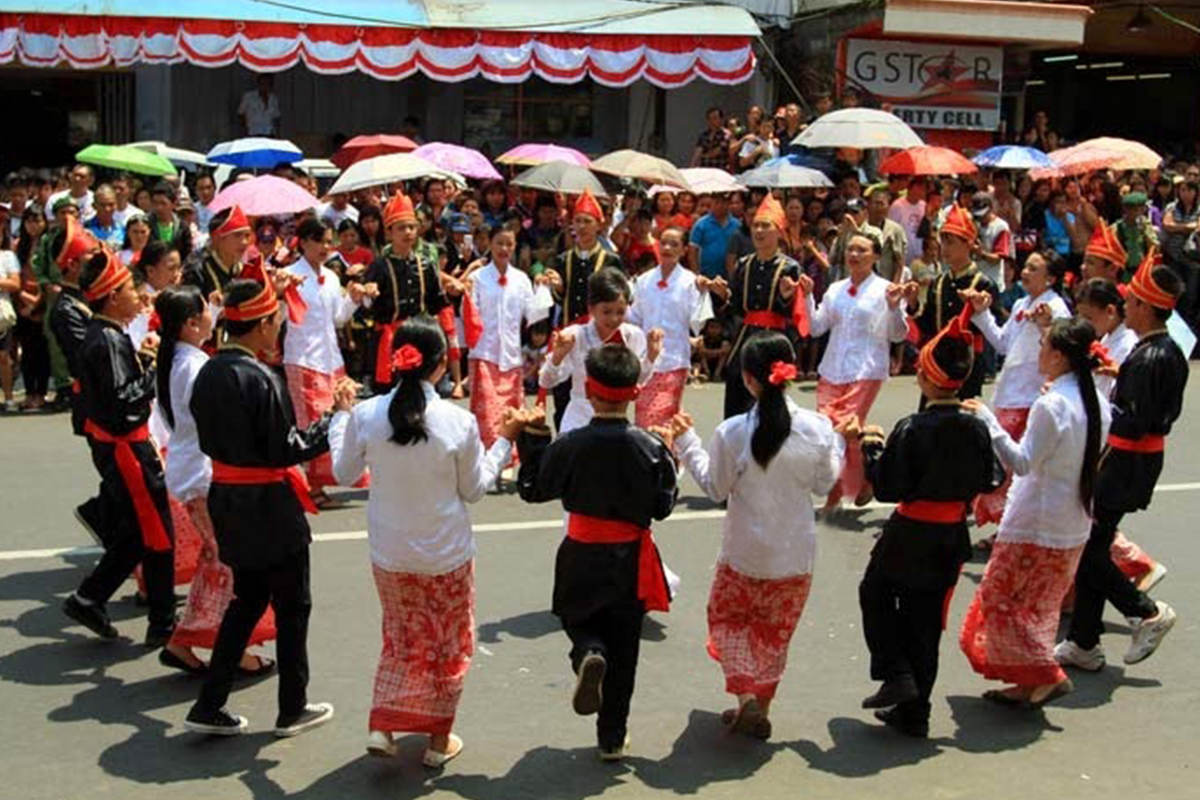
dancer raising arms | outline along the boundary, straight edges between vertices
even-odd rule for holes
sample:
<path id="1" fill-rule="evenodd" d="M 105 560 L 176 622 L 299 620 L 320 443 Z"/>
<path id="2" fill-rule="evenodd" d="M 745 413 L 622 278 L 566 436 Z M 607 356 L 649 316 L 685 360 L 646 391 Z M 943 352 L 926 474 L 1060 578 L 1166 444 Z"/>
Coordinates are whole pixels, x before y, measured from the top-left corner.
<path id="1" fill-rule="evenodd" d="M 845 444 L 826 416 L 798 408 L 784 393 L 796 374 L 794 349 L 783 333 L 767 332 L 754 335 L 743 344 L 741 365 L 747 389 L 757 401 L 750 411 L 724 420 L 714 433 L 706 451 L 686 414 L 677 415 L 667 433 L 687 470 L 711 499 L 730 503 L 724 522 L 722 546 L 708 604 L 708 653 L 722 665 L 726 691 L 738 698 L 738 707 L 722 718 L 736 731 L 765 739 L 770 736 L 769 711 L 786 664 L 789 644 L 804 609 L 811 585 L 816 539 L 812 494 L 826 495 L 840 471 Z"/>

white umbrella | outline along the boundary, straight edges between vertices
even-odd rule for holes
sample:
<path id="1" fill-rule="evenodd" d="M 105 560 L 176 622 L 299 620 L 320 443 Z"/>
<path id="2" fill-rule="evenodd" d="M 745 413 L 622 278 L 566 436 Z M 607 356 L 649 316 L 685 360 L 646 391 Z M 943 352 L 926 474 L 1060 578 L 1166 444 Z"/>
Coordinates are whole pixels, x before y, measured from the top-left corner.
<path id="1" fill-rule="evenodd" d="M 313 158 L 307 158 L 295 163 L 293 166 L 310 176 L 316 178 L 330 178 L 338 176 L 341 172 L 341 169 L 329 159 Z"/>
<path id="2" fill-rule="evenodd" d="M 674 165 L 664 159 L 630 149 L 623 149 L 606 155 L 592 162 L 591 170 L 623 178 L 638 180 L 648 184 L 662 184 L 688 190 L 689 186 L 686 179 Z"/>
<path id="3" fill-rule="evenodd" d="M 741 174 L 739 178 L 740 182 L 747 187 L 768 188 L 815 188 L 832 187 L 833 183 L 824 173 L 815 169 L 794 165 L 786 159 L 777 159 L 772 162 Z"/>
<path id="4" fill-rule="evenodd" d="M 724 170 L 717 168 L 710 168 L 698 167 L 681 169 L 680 172 L 686 180 L 692 193 L 697 195 L 710 194 L 719 194 L 745 190 L 745 186 L 734 176 Z"/>
<path id="5" fill-rule="evenodd" d="M 793 140 L 792 144 L 813 148 L 834 148 L 843 147 L 863 149 L 880 148 L 906 149 L 924 144 L 921 138 L 905 123 L 894 115 L 880 110 L 863 108 L 851 108 L 826 113 L 812 123 Z"/>
<path id="6" fill-rule="evenodd" d="M 170 146 L 160 141 L 149 140 L 131 143 L 127 146 L 141 150 L 155 153 L 165 158 L 177 166 L 192 170 L 202 167 L 212 166 L 204 153 Z"/>
<path id="7" fill-rule="evenodd" d="M 466 184 L 462 176 L 447 172 L 421 157 L 408 153 L 394 153 L 362 160 L 353 164 L 345 170 L 329 190 L 330 193 L 352 192 L 363 189 L 427 177 L 436 177 L 453 180 Z"/>
<path id="8" fill-rule="evenodd" d="M 520 173 L 511 183 L 516 186 L 550 192 L 560 192 L 570 195 L 580 194 L 588 188 L 597 197 L 608 197 L 603 185 L 587 168 L 563 161 L 550 161 Z"/>

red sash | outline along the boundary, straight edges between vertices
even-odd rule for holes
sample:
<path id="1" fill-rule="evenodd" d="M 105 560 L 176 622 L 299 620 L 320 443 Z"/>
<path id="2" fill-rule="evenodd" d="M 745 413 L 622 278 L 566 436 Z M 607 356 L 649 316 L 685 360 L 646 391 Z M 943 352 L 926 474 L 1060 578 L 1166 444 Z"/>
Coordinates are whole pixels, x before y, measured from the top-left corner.
<path id="1" fill-rule="evenodd" d="M 274 468 L 270 467 L 249 467 L 226 464 L 213 460 L 212 465 L 213 469 L 212 482 L 218 484 L 246 486 L 253 485 L 265 485 L 275 483 L 287 483 L 293 491 L 306 513 L 315 514 L 319 512 L 310 495 L 310 488 L 304 472 L 299 466 Z"/>
<path id="2" fill-rule="evenodd" d="M 787 326 L 788 320 L 786 316 L 770 311 L 748 311 L 744 318 L 744 324 L 748 326 L 773 329 L 774 330 L 785 330 Z"/>
<path id="3" fill-rule="evenodd" d="M 380 384 L 387 385 L 391 383 L 393 375 L 392 362 L 392 354 L 395 334 L 399 327 L 403 324 L 403 320 L 399 320 L 389 323 L 375 323 L 380 335 L 376 357 L 375 374 L 375 381 Z"/>
<path id="4" fill-rule="evenodd" d="M 1110 433 L 1107 440 L 1108 445 L 1114 449 L 1139 453 L 1162 453 L 1165 449 L 1166 436 L 1149 434 L 1133 439 L 1126 438 Z"/>
<path id="5" fill-rule="evenodd" d="M 85 433 L 97 442 L 115 445 L 114 455 L 120 475 L 130 493 L 145 546 L 152 551 L 170 551 L 172 544 L 148 489 L 142 467 L 131 447 L 132 443 L 150 441 L 149 425 L 144 425 L 123 436 L 115 436 L 103 430 L 89 419 L 85 424 Z"/>
<path id="6" fill-rule="evenodd" d="M 567 535 L 572 540 L 587 544 L 617 544 L 639 542 L 638 598 L 643 601 L 646 611 L 668 611 L 670 600 L 666 579 L 661 560 L 650 530 L 625 521 L 600 518 L 573 513 L 569 515 Z"/>
<path id="7" fill-rule="evenodd" d="M 901 515 L 909 519 L 921 522 L 952 524 L 965 521 L 967 509 L 967 503 L 960 501 L 947 501 L 915 500 L 900 503 L 895 511 Z"/>

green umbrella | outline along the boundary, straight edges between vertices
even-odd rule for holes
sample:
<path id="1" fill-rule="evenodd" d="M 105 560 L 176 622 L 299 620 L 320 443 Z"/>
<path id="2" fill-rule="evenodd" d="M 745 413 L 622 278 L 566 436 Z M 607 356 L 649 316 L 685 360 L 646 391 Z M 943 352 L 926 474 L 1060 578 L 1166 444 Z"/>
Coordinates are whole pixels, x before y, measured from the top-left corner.
<path id="1" fill-rule="evenodd" d="M 78 162 L 141 174 L 163 176 L 175 174 L 176 169 L 169 160 L 155 153 L 124 145 L 92 144 L 75 155 Z"/>

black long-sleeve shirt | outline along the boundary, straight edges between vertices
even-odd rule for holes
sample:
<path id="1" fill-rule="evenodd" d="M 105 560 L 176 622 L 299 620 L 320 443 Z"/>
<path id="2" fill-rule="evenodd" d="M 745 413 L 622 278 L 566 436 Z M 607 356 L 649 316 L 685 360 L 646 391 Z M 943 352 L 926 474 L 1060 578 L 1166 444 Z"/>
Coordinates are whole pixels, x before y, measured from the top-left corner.
<path id="1" fill-rule="evenodd" d="M 97 314 L 90 321 L 77 355 L 82 403 L 85 416 L 105 432 L 115 436 L 123 436 L 146 424 L 149 419 L 156 386 L 155 369 L 144 365 L 123 327 L 117 322 Z"/>
<path id="2" fill-rule="evenodd" d="M 79 378 L 81 373 L 79 355 L 92 314 L 79 288 L 72 285 L 62 284 L 62 291 L 50 314 L 48 323 L 55 340 L 67 361 L 69 372 L 73 378 Z M 71 401 L 72 430 L 77 435 L 83 435 L 85 420 L 82 398 L 73 394 Z"/>
<path id="3" fill-rule="evenodd" d="M 366 313 L 376 322 L 389 323 L 423 315 L 435 316 L 450 304 L 442 288 L 437 262 L 419 258 L 415 251 L 405 258 L 390 254 L 381 257 L 370 266 L 365 277 L 365 282 L 378 284 L 379 295 L 373 299 Z"/>
<path id="4" fill-rule="evenodd" d="M 518 440 L 521 465 L 518 480 L 520 497 L 527 502 L 543 502 L 559 499 L 567 512 L 632 523 L 648 529 L 653 521 L 667 518 L 673 509 L 677 498 L 677 477 L 674 461 L 663 440 L 620 419 L 594 418 L 590 424 L 564 435 L 551 444 L 548 432 L 542 435 L 527 431 Z M 604 605 L 637 598 L 639 544 L 584 544 L 568 538 L 561 543 L 556 562 L 553 612 L 565 619 L 585 619 Z"/>
<path id="5" fill-rule="evenodd" d="M 194 285 L 200 289 L 205 299 L 209 298 L 212 293 L 217 291 L 224 292 L 230 282 L 240 277 L 243 270 L 243 264 L 239 262 L 228 267 L 224 266 L 215 256 L 210 248 L 200 253 L 184 271 L 182 281 L 185 285 Z"/>
<path id="6" fill-rule="evenodd" d="M 244 467 L 286 468 L 303 463 L 328 451 L 328 414 L 306 429 L 298 429 L 289 396 L 277 374 L 246 350 L 229 346 L 210 359 L 197 376 L 190 405 L 202 451 L 215 462 Z M 311 542 L 311 534 L 304 510 L 290 486 L 281 482 L 258 485 L 228 485 L 214 482 L 207 501 L 222 560 L 234 567 L 261 568 L 275 563 Z"/>
<path id="7" fill-rule="evenodd" d="M 588 313 L 588 300 L 587 286 L 591 275 L 603 268 L 610 267 L 624 270 L 620 258 L 597 242 L 591 251 L 584 253 L 572 248 L 558 254 L 554 266 L 562 280 L 562 290 L 555 293 L 558 323 L 563 327 L 577 322 L 579 318 Z"/>

